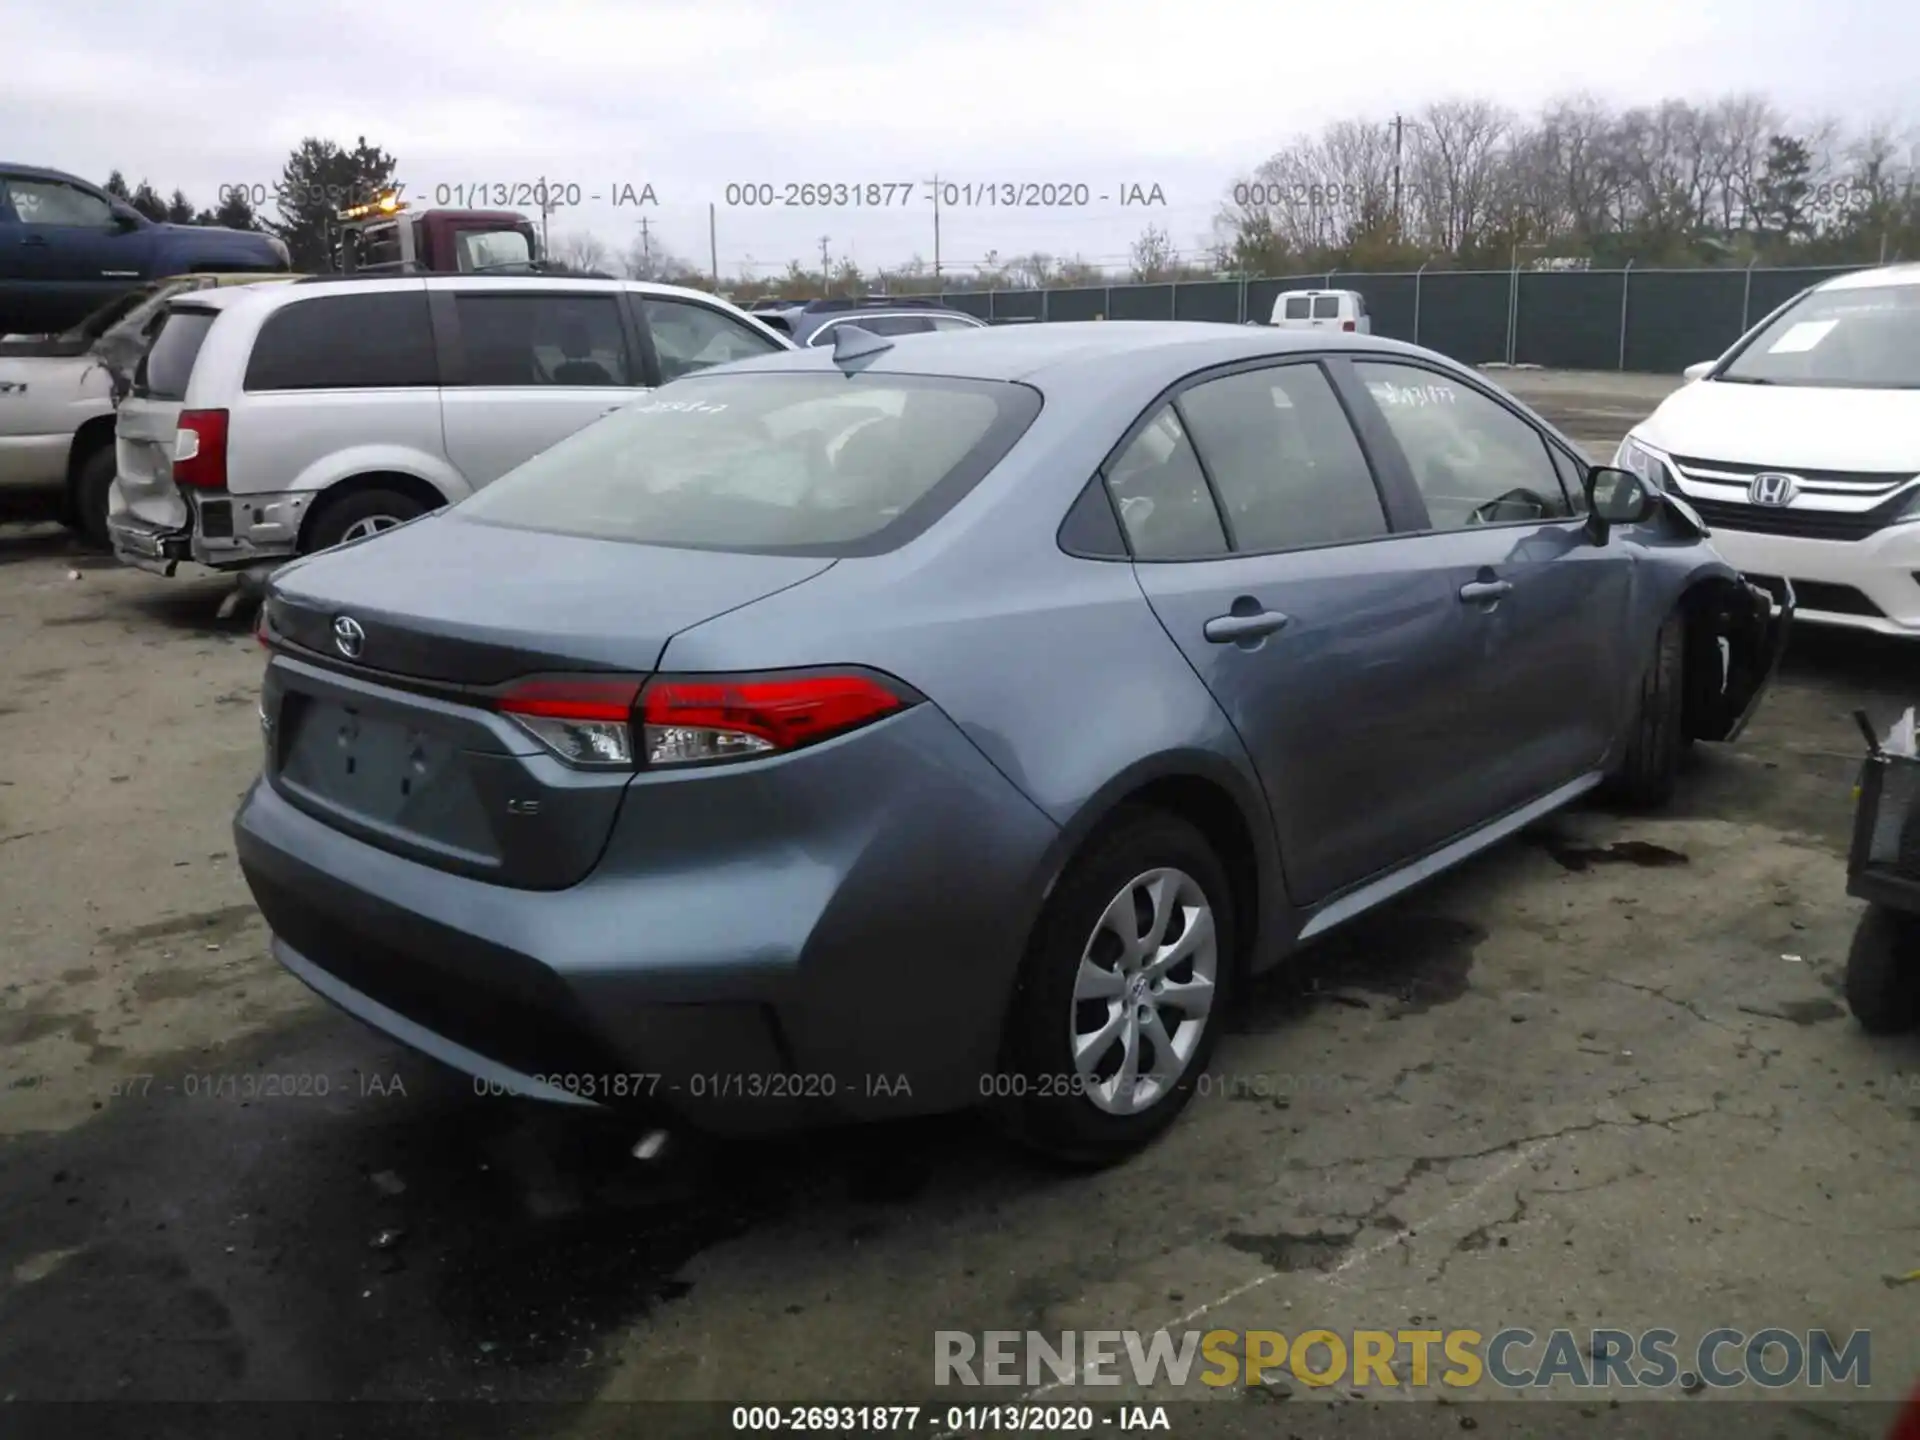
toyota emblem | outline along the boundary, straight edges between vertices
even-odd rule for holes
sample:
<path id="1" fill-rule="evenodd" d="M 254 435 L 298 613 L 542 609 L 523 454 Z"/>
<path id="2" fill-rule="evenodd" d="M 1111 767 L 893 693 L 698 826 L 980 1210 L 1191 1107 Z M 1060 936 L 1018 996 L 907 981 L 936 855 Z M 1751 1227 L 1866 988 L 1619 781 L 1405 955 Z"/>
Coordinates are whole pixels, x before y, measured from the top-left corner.
<path id="1" fill-rule="evenodd" d="M 1781 472 L 1762 472 L 1753 477 L 1749 485 L 1749 499 L 1756 505 L 1777 507 L 1789 505 L 1799 492 L 1801 482 L 1797 476 Z"/>
<path id="2" fill-rule="evenodd" d="M 336 647 L 342 656 L 350 660 L 360 658 L 366 637 L 363 627 L 353 618 L 344 615 L 336 618 L 332 627 Z"/>

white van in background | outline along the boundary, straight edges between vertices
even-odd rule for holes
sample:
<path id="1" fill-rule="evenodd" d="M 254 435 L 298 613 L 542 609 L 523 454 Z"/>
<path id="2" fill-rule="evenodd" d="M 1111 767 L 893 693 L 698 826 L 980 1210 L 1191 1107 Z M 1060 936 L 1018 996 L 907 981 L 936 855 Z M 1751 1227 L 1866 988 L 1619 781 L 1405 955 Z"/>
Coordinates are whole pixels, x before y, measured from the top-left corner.
<path id="1" fill-rule="evenodd" d="M 1298 329 L 1330 329 L 1362 334 L 1371 334 L 1371 324 L 1364 298 L 1359 292 L 1350 290 L 1298 290 L 1284 292 L 1276 298 L 1270 323 L 1275 327 Z"/>

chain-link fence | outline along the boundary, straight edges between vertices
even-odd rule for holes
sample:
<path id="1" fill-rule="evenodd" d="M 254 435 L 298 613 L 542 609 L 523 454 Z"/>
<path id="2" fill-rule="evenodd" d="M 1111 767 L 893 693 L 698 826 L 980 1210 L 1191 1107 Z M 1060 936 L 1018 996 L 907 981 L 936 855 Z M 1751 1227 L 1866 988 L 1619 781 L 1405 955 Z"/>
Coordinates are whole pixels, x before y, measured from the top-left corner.
<path id="1" fill-rule="evenodd" d="M 975 290 L 911 297 L 938 301 L 996 323 L 1085 320 L 1172 319 L 1239 323 L 1269 320 L 1279 294 L 1294 289 L 1352 289 L 1364 295 L 1374 334 L 1417 343 L 1469 364 L 1497 362 L 1562 368 L 1677 373 L 1691 363 L 1716 357 L 1753 324 L 1806 288 L 1861 266 L 1666 270 L 1628 268 L 1617 270 L 1555 271 L 1516 270 L 1378 273 L 1332 272 L 1250 279 L 1047 289 Z"/>

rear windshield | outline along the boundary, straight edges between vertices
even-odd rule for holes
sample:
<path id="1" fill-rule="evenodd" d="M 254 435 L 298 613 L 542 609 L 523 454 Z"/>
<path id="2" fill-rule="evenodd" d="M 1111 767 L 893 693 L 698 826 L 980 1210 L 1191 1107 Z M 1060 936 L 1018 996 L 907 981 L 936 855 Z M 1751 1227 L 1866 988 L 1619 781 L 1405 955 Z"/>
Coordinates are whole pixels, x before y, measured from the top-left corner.
<path id="1" fill-rule="evenodd" d="M 465 518 L 520 528 L 685 548 L 839 556 L 882 553 L 925 529 L 998 463 L 1039 412 L 1039 394 L 1015 383 L 912 376 L 811 373 L 694 374 L 604 417 L 500 478 L 457 507 Z"/>
<path id="2" fill-rule="evenodd" d="M 194 362 L 209 329 L 217 317 L 217 312 L 203 309 L 174 309 L 167 314 L 153 344 L 139 365 L 135 386 L 136 393 L 149 398 L 172 401 L 183 401 Z"/>
<path id="3" fill-rule="evenodd" d="M 1863 388 L 1920 388 L 1920 285 L 1894 285 L 1811 292 L 1789 307 L 1761 331 L 1718 376 L 1719 380 L 1748 383 Z"/>

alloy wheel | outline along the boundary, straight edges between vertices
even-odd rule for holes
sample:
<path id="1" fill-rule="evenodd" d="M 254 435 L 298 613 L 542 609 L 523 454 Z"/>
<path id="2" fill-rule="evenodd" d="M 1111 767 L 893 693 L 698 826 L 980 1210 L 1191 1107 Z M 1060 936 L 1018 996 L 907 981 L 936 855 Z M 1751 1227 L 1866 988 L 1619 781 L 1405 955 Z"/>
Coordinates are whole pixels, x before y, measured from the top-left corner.
<path id="1" fill-rule="evenodd" d="M 1132 879 L 1105 907 L 1084 947 L 1073 990 L 1070 1045 L 1083 1092 L 1097 1108 L 1114 1115 L 1134 1115 L 1153 1107 L 1173 1089 L 1193 1057 L 1209 1020 L 1218 978 L 1218 944 L 1212 908 L 1198 881 L 1181 869 L 1157 867 Z"/>

